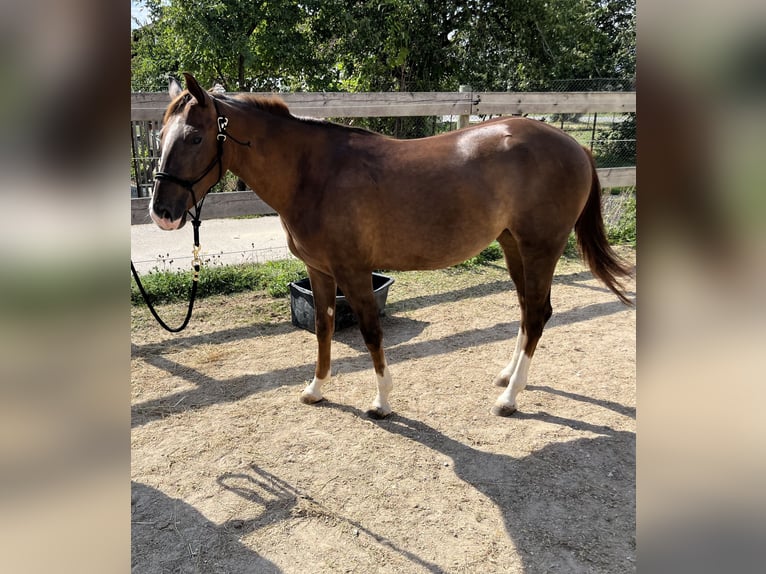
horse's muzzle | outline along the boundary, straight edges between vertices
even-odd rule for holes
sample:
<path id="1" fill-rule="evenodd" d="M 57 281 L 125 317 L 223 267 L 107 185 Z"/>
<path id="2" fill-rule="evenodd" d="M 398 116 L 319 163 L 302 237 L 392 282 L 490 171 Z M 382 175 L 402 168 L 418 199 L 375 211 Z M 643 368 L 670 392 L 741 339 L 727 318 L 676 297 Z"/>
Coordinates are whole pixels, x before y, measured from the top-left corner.
<path id="1" fill-rule="evenodd" d="M 186 221 L 187 212 L 183 212 L 180 218 L 174 220 L 170 219 L 168 212 L 163 213 L 163 215 L 158 215 L 150 206 L 150 216 L 157 226 L 164 230 L 176 230 L 180 229 L 185 225 Z"/>

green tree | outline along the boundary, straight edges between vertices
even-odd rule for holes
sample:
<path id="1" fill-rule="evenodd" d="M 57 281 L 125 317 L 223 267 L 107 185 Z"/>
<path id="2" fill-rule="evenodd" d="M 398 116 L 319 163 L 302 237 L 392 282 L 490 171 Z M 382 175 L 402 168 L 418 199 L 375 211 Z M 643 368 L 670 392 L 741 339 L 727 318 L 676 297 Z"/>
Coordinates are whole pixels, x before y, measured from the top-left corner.
<path id="1" fill-rule="evenodd" d="M 178 76 L 181 64 L 178 51 L 175 46 L 176 38 L 159 11 L 159 2 L 146 3 L 150 5 L 156 5 L 152 11 L 152 21 L 146 25 L 131 31 L 131 87 L 133 91 L 162 91 L 167 90 L 169 76 Z"/>
<path id="2" fill-rule="evenodd" d="M 356 2 L 330 0 L 321 2 L 312 24 L 316 46 L 337 71 L 339 84 L 344 89 L 355 91 L 422 91 L 443 89 L 455 73 L 455 64 L 449 39 L 447 22 L 455 2 L 438 2 L 431 0 L 380 0 Z"/>
<path id="3" fill-rule="evenodd" d="M 525 0 L 516 2 L 477 1 L 467 2 L 460 25 L 453 33 L 462 64 L 462 76 L 473 88 L 490 91 L 519 90 L 549 90 L 555 81 L 568 78 L 631 77 L 635 72 L 635 0 L 559 0 L 555 3 L 544 0 Z M 632 15 L 633 33 L 622 30 L 630 25 Z M 633 58 L 631 66 L 630 57 L 631 46 Z"/>
<path id="4" fill-rule="evenodd" d="M 289 89 L 323 89 L 324 66 L 315 60 L 306 24 L 311 4 L 292 1 L 273 2 L 250 0 L 144 0 L 152 15 L 152 23 L 134 34 L 133 89 L 155 89 L 157 77 L 164 75 L 165 87 L 169 75 L 177 76 L 180 71 L 192 71 L 205 86 L 219 83 L 230 91 Z"/>
<path id="5" fill-rule="evenodd" d="M 152 23 L 133 34 L 133 89 L 163 90 L 169 75 L 188 70 L 194 72 L 204 84 L 221 83 L 227 90 L 288 90 L 403 91 L 456 90 L 459 84 L 467 83 L 476 89 L 493 91 L 543 89 L 564 78 L 631 77 L 635 74 L 635 0 L 388 0 L 280 0 L 144 0 L 152 15 Z"/>

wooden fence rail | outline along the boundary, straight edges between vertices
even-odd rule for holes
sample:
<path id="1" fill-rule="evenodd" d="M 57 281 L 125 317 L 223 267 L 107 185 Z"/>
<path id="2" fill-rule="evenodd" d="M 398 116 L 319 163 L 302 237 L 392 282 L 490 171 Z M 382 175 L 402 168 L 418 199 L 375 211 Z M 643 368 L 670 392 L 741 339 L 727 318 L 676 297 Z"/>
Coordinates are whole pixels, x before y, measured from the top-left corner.
<path id="1" fill-rule="evenodd" d="M 632 92 L 467 92 L 307 93 L 264 93 L 258 95 L 276 95 L 283 99 L 294 115 L 324 118 L 487 115 L 492 114 L 613 113 L 636 112 L 636 93 Z M 210 194 L 205 204 L 205 219 L 244 215 L 275 213 L 253 191 Z M 160 122 L 170 101 L 168 93 L 131 93 L 131 122 Z M 620 167 L 597 170 L 604 188 L 636 185 L 636 167 Z M 131 201 L 131 224 L 148 223 L 148 198 L 138 198 Z"/>
<path id="2" fill-rule="evenodd" d="M 352 93 L 315 92 L 311 93 L 263 93 L 255 95 L 275 95 L 284 100 L 293 114 L 320 118 L 337 117 L 393 117 L 410 116 L 551 113 L 627 113 L 636 111 L 636 92 L 414 92 Z M 160 121 L 170 100 L 168 93 L 132 93 L 131 98 L 131 121 Z"/>
<path id="3" fill-rule="evenodd" d="M 206 197 L 203 211 L 204 219 L 214 219 L 245 215 L 263 215 L 277 213 L 253 191 L 211 193 Z M 597 170 L 603 187 L 622 187 L 635 185 L 635 167 L 620 167 L 618 168 L 607 168 Z M 131 199 L 131 225 L 151 223 L 148 211 L 150 197 Z"/>

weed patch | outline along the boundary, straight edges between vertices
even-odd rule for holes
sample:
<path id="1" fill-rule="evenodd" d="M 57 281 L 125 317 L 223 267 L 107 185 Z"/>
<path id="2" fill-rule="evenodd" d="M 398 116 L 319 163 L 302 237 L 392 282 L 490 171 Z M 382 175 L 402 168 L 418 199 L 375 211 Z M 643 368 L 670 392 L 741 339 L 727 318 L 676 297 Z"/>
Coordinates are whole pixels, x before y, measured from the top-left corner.
<path id="1" fill-rule="evenodd" d="M 290 259 L 278 261 L 272 261 L 260 264 L 248 264 L 217 266 L 203 266 L 200 272 L 197 297 L 202 298 L 214 295 L 222 295 L 248 291 L 264 291 L 274 298 L 286 296 L 289 292 L 288 284 L 293 281 L 297 281 L 307 276 L 305 265 L 299 260 Z M 141 279 L 146 291 L 150 294 L 152 304 L 159 303 L 168 303 L 188 299 L 192 282 L 191 273 L 183 273 L 167 271 L 158 271 L 145 275 Z M 131 304 L 144 304 L 135 282 L 131 279 Z"/>
<path id="2" fill-rule="evenodd" d="M 503 253 L 502 249 L 497 241 L 493 241 L 490 245 L 483 250 L 477 255 L 465 261 L 454 266 L 458 268 L 466 268 L 468 269 L 486 264 L 503 258 Z"/>

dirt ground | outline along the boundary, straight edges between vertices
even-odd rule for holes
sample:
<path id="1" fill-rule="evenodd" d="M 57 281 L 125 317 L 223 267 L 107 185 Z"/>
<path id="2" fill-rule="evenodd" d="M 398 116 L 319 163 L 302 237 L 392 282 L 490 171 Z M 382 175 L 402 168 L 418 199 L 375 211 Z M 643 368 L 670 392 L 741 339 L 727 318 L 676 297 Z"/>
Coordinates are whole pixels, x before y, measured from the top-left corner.
<path id="1" fill-rule="evenodd" d="M 552 291 L 553 314 L 531 365 L 528 388 L 519 395 L 519 412 L 509 419 L 492 416 L 488 411 L 501 391 L 490 382 L 511 357 L 518 327 L 518 302 L 504 268 L 492 266 L 477 270 L 395 274 L 383 323 L 387 357 L 394 377 L 393 414 L 384 421 L 373 421 L 364 414 L 375 395 L 372 364 L 356 327 L 336 332 L 333 344 L 333 380 L 325 388 L 326 401 L 312 407 L 299 402 L 299 393 L 314 373 L 315 336 L 290 324 L 289 303 L 250 293 L 199 301 L 189 328 L 179 336 L 162 332 L 143 307 L 132 309 L 132 555 L 133 573 L 308 573 L 369 572 L 530 573 L 618 573 L 635 571 L 635 310 L 625 307 L 578 263 L 561 262 Z"/>

